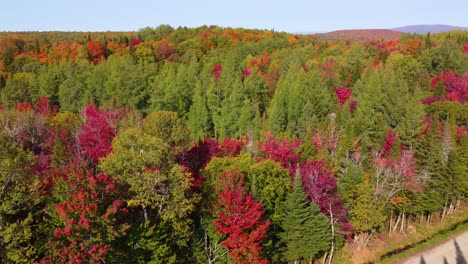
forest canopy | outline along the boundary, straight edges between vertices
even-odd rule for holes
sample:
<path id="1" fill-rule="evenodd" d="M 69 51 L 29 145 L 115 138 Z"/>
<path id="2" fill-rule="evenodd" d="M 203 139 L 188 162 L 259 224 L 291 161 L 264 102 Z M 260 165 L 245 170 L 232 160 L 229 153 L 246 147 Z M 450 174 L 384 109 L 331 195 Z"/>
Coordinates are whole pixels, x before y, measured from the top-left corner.
<path id="1" fill-rule="evenodd" d="M 468 31 L 421 35 L 407 34 L 393 40 L 321 40 L 313 35 L 298 35 L 272 31 L 225 28 L 215 26 L 191 28 L 162 25 L 133 32 L 0 32 L 0 258 L 8 263 L 265 263 L 309 262 L 323 257 L 332 261 L 334 254 L 346 244 L 359 243 L 364 245 L 380 232 L 405 232 L 409 221 L 437 221 L 457 210 L 466 210 L 468 190 Z"/>

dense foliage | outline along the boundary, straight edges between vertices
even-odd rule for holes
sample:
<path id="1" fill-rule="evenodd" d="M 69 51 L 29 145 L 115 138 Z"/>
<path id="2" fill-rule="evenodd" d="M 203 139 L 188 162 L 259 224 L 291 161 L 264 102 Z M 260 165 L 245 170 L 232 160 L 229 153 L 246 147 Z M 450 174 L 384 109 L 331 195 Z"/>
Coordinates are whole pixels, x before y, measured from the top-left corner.
<path id="1" fill-rule="evenodd" d="M 305 263 L 324 257 L 331 262 L 335 251 L 346 243 L 364 245 L 378 232 L 404 232 L 410 221 L 434 221 L 454 212 L 468 199 L 468 32 L 454 32 L 431 35 L 404 35 L 394 41 L 321 41 L 310 35 L 295 35 L 270 31 L 212 27 L 178 28 L 163 25 L 125 33 L 0 33 L 0 259 L 6 263 Z"/>

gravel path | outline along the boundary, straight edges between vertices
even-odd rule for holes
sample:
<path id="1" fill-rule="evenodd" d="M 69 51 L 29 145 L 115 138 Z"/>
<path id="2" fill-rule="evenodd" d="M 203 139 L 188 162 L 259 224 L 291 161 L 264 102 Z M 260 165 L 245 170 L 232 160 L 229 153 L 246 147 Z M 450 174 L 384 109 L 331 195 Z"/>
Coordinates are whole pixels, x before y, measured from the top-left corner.
<path id="1" fill-rule="evenodd" d="M 468 258 L 468 230 L 462 234 L 457 236 L 442 244 L 433 248 L 429 249 L 410 258 L 404 261 L 398 263 L 405 264 L 467 264 Z"/>

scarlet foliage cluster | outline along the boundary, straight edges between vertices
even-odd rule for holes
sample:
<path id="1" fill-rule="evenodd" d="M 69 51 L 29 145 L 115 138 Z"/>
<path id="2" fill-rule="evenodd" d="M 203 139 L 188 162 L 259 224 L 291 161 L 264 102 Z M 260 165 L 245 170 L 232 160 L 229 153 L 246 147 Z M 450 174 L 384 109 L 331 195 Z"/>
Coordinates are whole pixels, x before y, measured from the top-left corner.
<path id="1" fill-rule="evenodd" d="M 397 50 L 400 44 L 400 40 L 391 40 L 387 42 L 378 46 L 378 49 L 384 50 L 388 52 L 392 52 Z"/>
<path id="2" fill-rule="evenodd" d="M 351 90 L 348 88 L 334 88 L 335 93 L 337 98 L 339 101 L 340 105 L 341 105 L 345 104 L 348 99 L 350 98 L 351 94 Z"/>
<path id="3" fill-rule="evenodd" d="M 357 103 L 357 100 L 354 100 L 350 102 L 349 107 L 350 111 L 353 113 L 355 112 L 357 105 L 358 101 Z"/>
<path id="4" fill-rule="evenodd" d="M 222 65 L 220 64 L 218 64 L 213 67 L 212 74 L 216 81 L 217 80 L 221 77 L 222 68 Z"/>
<path id="5" fill-rule="evenodd" d="M 92 169 L 72 165 L 55 172 L 56 181 L 55 192 L 65 191 L 65 201 L 55 205 L 54 209 L 58 217 L 59 225 L 53 232 L 53 239 L 45 245 L 54 253 L 43 258 L 42 263 L 100 263 L 107 258 L 109 243 L 118 238 L 124 236 L 129 226 L 124 223 L 119 223 L 128 213 L 123 201 L 117 198 L 122 196 L 115 183 L 106 173 L 95 174 Z"/>
<path id="6" fill-rule="evenodd" d="M 133 49 L 134 48 L 142 42 L 143 41 L 139 38 L 132 38 L 130 45 L 130 47 Z"/>
<path id="7" fill-rule="evenodd" d="M 180 154 L 177 158 L 177 162 L 185 167 L 190 172 L 193 179 L 192 188 L 198 189 L 197 188 L 201 187 L 204 177 L 199 173 L 209 162 L 212 158 L 218 155 L 219 151 L 219 144 L 217 140 L 211 139 L 204 139 L 200 141 L 195 143 L 194 143 L 193 147 L 186 152 Z"/>
<path id="8" fill-rule="evenodd" d="M 284 138 L 280 140 L 275 139 L 272 135 L 268 134 L 265 138 L 265 142 L 259 141 L 258 145 L 261 152 L 266 156 L 265 158 L 275 161 L 280 163 L 283 167 L 288 169 L 291 175 L 294 175 L 300 159 L 300 155 L 298 150 L 302 143 L 301 141 L 295 139 L 291 141 L 290 139 Z"/>
<path id="9" fill-rule="evenodd" d="M 38 101 L 37 103 L 36 110 L 37 113 L 43 116 L 55 116 L 56 112 L 57 114 L 58 109 L 55 105 L 53 108 L 50 104 L 48 97 L 41 97 Z"/>
<path id="10" fill-rule="evenodd" d="M 241 139 L 239 140 L 226 137 L 225 137 L 219 146 L 221 156 L 228 156 L 232 157 L 236 156 L 241 152 L 245 145 L 245 141 Z"/>
<path id="11" fill-rule="evenodd" d="M 195 143 L 192 148 L 185 152 L 180 154 L 177 158 L 177 162 L 185 167 L 191 174 L 193 178 L 192 188 L 197 188 L 201 187 L 204 177 L 200 173 L 205 167 L 213 157 L 220 156 L 228 156 L 233 157 L 238 155 L 244 147 L 245 144 L 243 140 L 232 139 L 225 137 L 220 145 L 217 140 L 207 138 Z"/>
<path id="12" fill-rule="evenodd" d="M 419 192 L 422 190 L 416 174 L 416 159 L 412 150 L 404 149 L 399 145 L 401 153 L 397 155 L 391 155 L 390 150 L 398 136 L 391 131 L 389 131 L 381 151 L 374 156 L 372 160 L 372 163 L 375 169 L 376 175 L 377 186 L 375 191 L 377 195 L 385 197 L 387 200 L 394 199 L 396 194 L 395 190 L 405 190 L 413 192 Z"/>
<path id="13" fill-rule="evenodd" d="M 325 136 L 318 132 L 317 132 L 312 136 L 312 140 L 314 144 L 317 151 L 317 152 L 321 152 L 325 146 L 325 142 L 326 140 Z"/>
<path id="14" fill-rule="evenodd" d="M 17 102 L 16 106 L 16 110 L 18 110 L 20 112 L 28 112 L 32 110 L 32 105 L 29 103 Z"/>
<path id="15" fill-rule="evenodd" d="M 389 130 L 385 139 L 384 145 L 380 151 L 382 157 L 388 157 L 389 153 L 390 155 L 390 150 L 391 150 L 394 144 L 395 140 L 397 136 L 392 130 Z"/>
<path id="16" fill-rule="evenodd" d="M 100 159 L 112 151 L 111 145 L 112 141 L 116 134 L 117 126 L 118 121 L 122 114 L 119 110 L 112 111 L 108 110 L 101 110 L 92 103 L 83 110 L 83 116 L 85 119 L 81 131 L 77 134 L 80 153 L 85 160 L 91 164 L 97 164 Z"/>
<path id="17" fill-rule="evenodd" d="M 250 66 L 248 66 L 242 70 L 242 73 L 243 77 L 248 77 L 252 72 L 252 67 Z"/>
<path id="18" fill-rule="evenodd" d="M 443 72 L 442 74 L 438 75 L 431 79 L 431 85 L 434 90 L 438 85 L 442 85 L 446 89 L 443 91 L 444 95 L 435 95 L 426 99 L 422 100 L 422 103 L 428 105 L 438 101 L 446 101 L 459 102 L 463 105 L 468 99 L 468 74 L 466 73 L 460 76 L 455 75 L 452 71 L 448 70 Z"/>
<path id="19" fill-rule="evenodd" d="M 321 160 L 313 160 L 311 161 L 307 161 L 301 164 L 300 169 L 300 174 L 302 177 L 304 190 L 310 202 L 313 202 L 319 206 L 322 213 L 327 216 L 331 220 L 336 220 L 340 228 L 340 233 L 349 239 L 353 233 L 353 226 L 348 222 L 347 210 L 342 203 L 337 191 L 337 183 L 332 174 L 331 168 L 325 164 L 325 161 Z"/>
<path id="20" fill-rule="evenodd" d="M 214 223 L 216 227 L 216 232 L 227 237 L 220 245 L 228 249 L 228 253 L 236 264 L 247 263 L 267 263 L 267 260 L 261 258 L 260 253 L 262 248 L 261 243 L 266 236 L 266 232 L 271 222 L 262 220 L 263 212 L 261 203 L 255 200 L 251 194 L 245 194 L 243 184 L 242 177 L 239 177 L 239 172 L 225 173 L 221 176 L 225 186 L 219 194 L 217 218 Z"/>
<path id="21" fill-rule="evenodd" d="M 260 71 L 264 72 L 266 70 L 269 60 L 269 54 L 265 52 L 263 56 L 260 58 L 253 58 L 249 61 L 249 65 L 247 67 L 249 68 L 250 65 L 250 68 L 257 67 Z"/>

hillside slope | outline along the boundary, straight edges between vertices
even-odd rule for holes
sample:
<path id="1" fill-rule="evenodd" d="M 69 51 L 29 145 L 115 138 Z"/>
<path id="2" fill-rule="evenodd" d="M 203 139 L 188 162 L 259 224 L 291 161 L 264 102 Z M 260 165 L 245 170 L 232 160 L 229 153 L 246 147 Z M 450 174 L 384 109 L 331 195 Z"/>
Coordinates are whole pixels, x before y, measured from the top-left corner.
<path id="1" fill-rule="evenodd" d="M 466 27 L 461 27 L 446 25 L 409 25 L 411 26 L 407 26 L 394 28 L 392 30 L 401 32 L 406 33 L 411 33 L 424 34 L 429 32 L 432 33 L 445 32 L 455 30 L 468 30 L 468 28 Z"/>
<path id="2" fill-rule="evenodd" d="M 388 40 L 394 40 L 399 38 L 403 33 L 386 29 L 355 29 L 353 30 L 339 30 L 326 33 L 316 34 L 317 37 L 322 40 L 347 40 L 351 41 L 360 40 L 379 40 L 383 39 Z"/>

